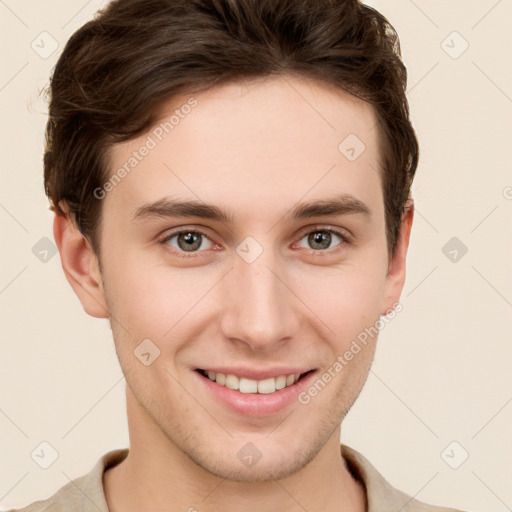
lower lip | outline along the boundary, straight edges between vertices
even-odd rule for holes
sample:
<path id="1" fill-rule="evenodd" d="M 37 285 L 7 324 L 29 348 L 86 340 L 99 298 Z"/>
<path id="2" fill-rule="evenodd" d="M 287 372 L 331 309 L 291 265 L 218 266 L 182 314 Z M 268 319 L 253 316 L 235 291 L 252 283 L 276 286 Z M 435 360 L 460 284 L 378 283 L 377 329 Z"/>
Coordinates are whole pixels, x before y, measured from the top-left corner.
<path id="1" fill-rule="evenodd" d="M 256 417 L 265 416 L 277 413 L 285 408 L 295 401 L 298 402 L 297 395 L 303 391 L 308 386 L 315 375 L 317 371 L 313 371 L 305 375 L 292 385 L 269 394 L 249 393 L 241 393 L 240 391 L 231 389 L 217 383 L 204 376 L 196 370 L 194 372 L 209 392 L 218 400 L 234 412 L 247 416 Z"/>

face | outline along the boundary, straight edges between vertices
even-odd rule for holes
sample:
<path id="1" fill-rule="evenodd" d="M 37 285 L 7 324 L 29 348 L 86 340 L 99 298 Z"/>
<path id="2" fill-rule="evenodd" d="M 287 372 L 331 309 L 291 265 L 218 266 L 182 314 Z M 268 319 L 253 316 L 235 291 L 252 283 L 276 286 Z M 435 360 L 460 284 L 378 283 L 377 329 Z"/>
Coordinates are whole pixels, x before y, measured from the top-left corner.
<path id="1" fill-rule="evenodd" d="M 369 105 L 345 93 L 302 79 L 286 77 L 226 85 L 198 94 L 174 99 L 162 114 L 164 124 L 178 110 L 170 128 L 159 123 L 139 138 L 113 147 L 109 161 L 113 173 L 124 167 L 131 170 L 112 182 L 102 202 L 101 265 L 95 303 L 104 303 L 110 314 L 116 349 L 126 379 L 130 421 L 154 439 L 165 440 L 198 465 L 217 476 L 246 482 L 289 476 L 312 460 L 338 431 L 343 418 L 362 389 L 374 355 L 376 335 L 354 350 L 354 341 L 397 303 L 403 283 L 406 239 L 398 249 L 395 261 L 388 259 L 382 187 L 379 172 L 379 146 L 375 115 Z M 294 385 L 269 392 L 283 385 L 284 378 L 269 378 L 304 373 Z M 211 371 L 221 383 L 212 381 L 197 370 Z M 255 464 L 243 464 L 246 456 L 261 457 Z M 357 136 L 349 146 L 341 144 L 350 133 Z M 241 381 L 231 376 L 224 385 L 222 374 L 236 375 Z M 103 316 L 90 305 L 88 313 Z M 250 394 L 234 389 L 238 384 Z"/>

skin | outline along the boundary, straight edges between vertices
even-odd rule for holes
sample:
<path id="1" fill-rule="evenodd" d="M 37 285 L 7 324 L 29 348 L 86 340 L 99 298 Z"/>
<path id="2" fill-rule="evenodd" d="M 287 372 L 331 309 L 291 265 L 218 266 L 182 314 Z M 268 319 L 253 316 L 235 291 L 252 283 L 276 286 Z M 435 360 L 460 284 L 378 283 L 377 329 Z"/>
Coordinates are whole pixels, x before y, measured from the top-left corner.
<path id="1" fill-rule="evenodd" d="M 194 369 L 222 365 L 299 365 L 326 371 L 350 346 L 351 342 L 399 301 L 405 278 L 405 261 L 413 215 L 412 202 L 403 217 L 399 241 L 391 260 L 388 256 L 381 178 L 378 170 L 380 153 L 375 114 L 368 104 L 341 91 L 304 78 L 286 76 L 220 86 L 195 95 L 198 105 L 102 200 L 101 267 L 90 246 L 67 217 L 55 216 L 54 232 L 66 276 L 89 316 L 110 318 L 117 353 L 126 379 L 127 414 L 131 444 L 128 459 L 105 473 L 104 487 L 111 512 L 147 509 L 174 511 L 193 510 L 299 511 L 366 510 L 364 487 L 351 476 L 340 453 L 341 422 L 363 387 L 374 356 L 376 337 L 306 406 L 295 401 L 277 414 L 256 418 L 236 414 L 200 390 Z M 183 200 L 197 200 L 223 208 L 235 216 L 232 225 L 199 218 L 149 218 L 135 222 L 132 218 L 138 207 L 166 197 Z M 284 217 L 299 202 L 324 200 L 338 193 L 350 194 L 366 204 L 371 214 L 354 213 L 291 221 Z M 202 246 L 192 254 L 179 248 L 177 236 L 163 245 L 159 240 L 175 228 L 200 229 L 208 233 Z M 147 139 L 148 134 L 114 147 L 110 155 L 111 170 L 118 169 Z M 338 150 L 338 145 L 351 132 L 365 142 L 366 150 L 352 163 Z M 250 265 L 236 253 L 236 247 L 249 235 L 261 245 L 263 253 Z M 144 366 L 132 352 L 147 337 L 162 351 L 150 366 Z M 336 229 L 350 235 L 350 243 L 336 236 L 319 248 L 308 242 L 308 233 Z M 241 464 L 236 452 L 249 441 L 262 453 L 262 458 L 249 468 Z M 188 95 L 169 102 L 164 117 L 187 101 Z"/>

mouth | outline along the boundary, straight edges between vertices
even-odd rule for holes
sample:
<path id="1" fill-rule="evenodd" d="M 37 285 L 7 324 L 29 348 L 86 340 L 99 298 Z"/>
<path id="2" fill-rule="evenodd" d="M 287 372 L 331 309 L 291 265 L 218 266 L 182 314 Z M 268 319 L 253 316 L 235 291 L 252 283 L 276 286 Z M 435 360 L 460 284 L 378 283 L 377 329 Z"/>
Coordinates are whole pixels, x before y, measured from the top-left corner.
<path id="1" fill-rule="evenodd" d="M 237 391 L 244 394 L 273 394 L 292 386 L 316 370 L 314 369 L 301 373 L 278 375 L 280 376 L 266 378 L 261 380 L 257 380 L 232 374 L 228 374 L 217 372 L 211 370 L 195 369 L 199 374 L 205 378 L 229 389 Z"/>

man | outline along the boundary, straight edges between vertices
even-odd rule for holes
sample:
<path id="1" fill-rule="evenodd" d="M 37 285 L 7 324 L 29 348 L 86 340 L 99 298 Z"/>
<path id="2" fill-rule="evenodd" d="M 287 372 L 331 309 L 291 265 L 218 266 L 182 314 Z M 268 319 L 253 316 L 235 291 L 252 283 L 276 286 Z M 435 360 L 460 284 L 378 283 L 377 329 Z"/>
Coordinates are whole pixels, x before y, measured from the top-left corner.
<path id="1" fill-rule="evenodd" d="M 54 233 L 66 276 L 88 315 L 109 319 L 120 364 L 125 375 L 130 448 L 106 453 L 90 473 L 22 510 L 183 511 L 448 511 L 416 500 L 393 488 L 361 454 L 340 443 L 341 423 L 363 387 L 373 359 L 379 325 L 399 310 L 413 211 L 410 189 L 419 156 L 405 95 L 406 76 L 395 32 L 381 14 L 353 0 L 117 0 L 72 36 L 58 62 L 51 81 L 45 169 L 45 187 L 55 211 Z"/>

